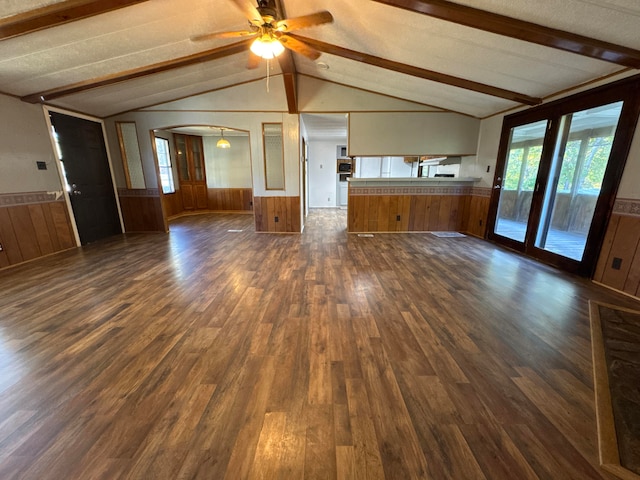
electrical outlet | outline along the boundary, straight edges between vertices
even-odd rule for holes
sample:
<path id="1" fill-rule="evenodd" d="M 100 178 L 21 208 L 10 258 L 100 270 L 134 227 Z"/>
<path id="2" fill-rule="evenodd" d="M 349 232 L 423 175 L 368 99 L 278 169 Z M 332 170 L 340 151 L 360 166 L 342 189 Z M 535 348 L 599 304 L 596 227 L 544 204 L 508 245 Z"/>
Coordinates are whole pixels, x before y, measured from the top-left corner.
<path id="1" fill-rule="evenodd" d="M 622 265 L 622 259 L 618 257 L 614 257 L 613 259 L 611 268 L 615 270 L 620 270 Z"/>
<path id="2" fill-rule="evenodd" d="M 401 217 L 400 215 L 396 215 L 396 221 L 401 221 Z"/>
<path id="3" fill-rule="evenodd" d="M 277 223 L 279 222 L 279 217 L 277 216 L 274 217 L 274 222 Z"/>

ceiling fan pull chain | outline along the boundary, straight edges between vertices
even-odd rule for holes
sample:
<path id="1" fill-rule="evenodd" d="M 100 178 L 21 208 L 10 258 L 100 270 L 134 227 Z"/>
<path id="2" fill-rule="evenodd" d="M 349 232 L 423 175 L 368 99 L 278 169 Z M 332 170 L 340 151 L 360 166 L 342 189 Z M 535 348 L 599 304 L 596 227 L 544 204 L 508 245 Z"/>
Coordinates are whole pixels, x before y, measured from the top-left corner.
<path id="1" fill-rule="evenodd" d="M 270 69 L 270 59 L 267 59 L 266 64 L 267 72 L 266 81 L 267 93 L 269 93 L 269 89 Z"/>

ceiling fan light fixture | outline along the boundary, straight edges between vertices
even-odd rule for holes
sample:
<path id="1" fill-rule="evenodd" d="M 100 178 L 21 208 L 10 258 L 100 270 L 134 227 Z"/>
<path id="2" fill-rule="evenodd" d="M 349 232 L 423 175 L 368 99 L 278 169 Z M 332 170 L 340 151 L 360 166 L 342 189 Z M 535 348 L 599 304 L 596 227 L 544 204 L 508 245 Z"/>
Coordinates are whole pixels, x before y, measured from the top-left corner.
<path id="1" fill-rule="evenodd" d="M 285 49 L 280 41 L 272 35 L 267 33 L 255 39 L 250 48 L 250 50 L 256 55 L 264 59 L 272 59 L 283 53 Z"/>
<path id="2" fill-rule="evenodd" d="M 217 149 L 218 148 L 227 149 L 231 147 L 230 142 L 224 138 L 223 129 L 219 129 L 221 130 L 221 137 L 216 144 Z"/>

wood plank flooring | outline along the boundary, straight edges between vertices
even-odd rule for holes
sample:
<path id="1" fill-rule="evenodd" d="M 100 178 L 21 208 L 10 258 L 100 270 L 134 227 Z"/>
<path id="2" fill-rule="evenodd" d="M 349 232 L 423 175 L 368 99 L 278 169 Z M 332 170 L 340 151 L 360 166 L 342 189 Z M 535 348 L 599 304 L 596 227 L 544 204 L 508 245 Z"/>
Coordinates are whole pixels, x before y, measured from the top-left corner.
<path id="1" fill-rule="evenodd" d="M 369 238 L 347 234 L 345 210 L 312 211 L 303 235 L 255 234 L 251 215 L 215 214 L 185 217 L 172 222 L 170 234 L 142 234 L 119 237 L 0 271 L 0 479 L 8 479 L 439 479 L 609 479 L 598 465 L 588 310 L 588 299 L 638 308 L 631 300 L 473 238 L 438 238 L 429 234 L 379 234 Z"/>

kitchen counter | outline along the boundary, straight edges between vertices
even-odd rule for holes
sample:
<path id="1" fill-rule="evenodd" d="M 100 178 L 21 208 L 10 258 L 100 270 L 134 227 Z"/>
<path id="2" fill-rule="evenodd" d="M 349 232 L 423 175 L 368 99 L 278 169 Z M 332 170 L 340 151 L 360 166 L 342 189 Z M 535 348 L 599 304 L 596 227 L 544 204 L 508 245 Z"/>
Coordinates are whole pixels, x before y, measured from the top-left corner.
<path id="1" fill-rule="evenodd" d="M 468 177 L 446 177 L 430 178 L 422 177 L 418 178 L 414 177 L 402 178 L 356 178 L 352 177 L 348 179 L 350 187 L 377 187 L 426 186 L 472 186 L 475 182 L 479 182 L 482 178 Z"/>

